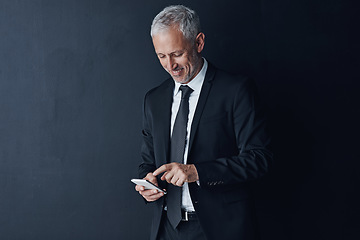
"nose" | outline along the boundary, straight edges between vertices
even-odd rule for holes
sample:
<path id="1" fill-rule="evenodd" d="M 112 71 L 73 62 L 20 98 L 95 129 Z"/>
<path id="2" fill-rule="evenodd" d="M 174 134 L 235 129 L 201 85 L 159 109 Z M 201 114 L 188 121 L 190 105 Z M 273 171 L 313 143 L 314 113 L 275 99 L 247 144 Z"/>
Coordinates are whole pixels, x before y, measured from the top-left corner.
<path id="1" fill-rule="evenodd" d="M 168 57 L 167 62 L 167 68 L 168 70 L 172 70 L 176 68 L 177 66 L 173 58 L 172 57 Z"/>

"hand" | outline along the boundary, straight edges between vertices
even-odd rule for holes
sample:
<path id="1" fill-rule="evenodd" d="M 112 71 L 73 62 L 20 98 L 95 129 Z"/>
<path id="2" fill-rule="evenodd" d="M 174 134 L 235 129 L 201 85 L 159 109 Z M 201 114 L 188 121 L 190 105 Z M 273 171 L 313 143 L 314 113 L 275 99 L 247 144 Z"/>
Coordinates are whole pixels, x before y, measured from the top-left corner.
<path id="1" fill-rule="evenodd" d="M 164 172 L 163 177 L 162 175 L 161 180 L 166 180 L 167 182 L 172 184 L 176 186 L 182 186 L 186 182 L 194 182 L 198 180 L 199 179 L 198 174 L 198 173 L 194 164 L 183 164 L 172 162 L 174 163 L 165 164 L 161 166 L 156 170 L 153 172 L 153 176 L 156 176 Z"/>
<path id="2" fill-rule="evenodd" d="M 152 202 L 157 200 L 163 196 L 165 194 L 162 192 L 158 192 L 158 190 L 154 189 L 149 190 L 145 190 L 145 187 L 140 185 L 136 185 L 135 188 L 135 190 L 139 192 L 139 194 L 143 196 L 148 202 Z M 155 185 L 158 186 L 157 180 L 153 173 L 148 173 L 144 179 L 149 181 Z"/>

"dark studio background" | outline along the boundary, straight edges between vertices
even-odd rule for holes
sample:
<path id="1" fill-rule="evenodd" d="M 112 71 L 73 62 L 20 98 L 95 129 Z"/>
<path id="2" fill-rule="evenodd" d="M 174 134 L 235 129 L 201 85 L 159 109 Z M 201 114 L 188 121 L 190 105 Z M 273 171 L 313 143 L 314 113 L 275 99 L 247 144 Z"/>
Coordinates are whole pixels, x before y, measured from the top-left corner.
<path id="1" fill-rule="evenodd" d="M 0 0 L 0 240 L 31 239 L 115 239 L 120 240 L 147 239 L 150 227 L 151 206 L 145 206 L 129 180 L 137 175 L 137 167 L 140 161 L 141 125 L 141 110 L 144 93 L 168 77 L 156 59 L 149 34 L 152 18 L 165 6 L 180 2 L 196 10 L 200 16 L 206 39 L 204 56 L 215 65 L 231 72 L 247 74 L 255 78 L 268 111 L 275 160 L 271 173 L 256 186 L 258 216 L 264 240 L 343 239 L 360 239 L 359 204 L 359 103 L 357 95 L 359 88 L 359 7 L 356 1 L 336 0 L 318 0 L 164 1 L 70 0 L 66 1 L 44 0 Z"/>

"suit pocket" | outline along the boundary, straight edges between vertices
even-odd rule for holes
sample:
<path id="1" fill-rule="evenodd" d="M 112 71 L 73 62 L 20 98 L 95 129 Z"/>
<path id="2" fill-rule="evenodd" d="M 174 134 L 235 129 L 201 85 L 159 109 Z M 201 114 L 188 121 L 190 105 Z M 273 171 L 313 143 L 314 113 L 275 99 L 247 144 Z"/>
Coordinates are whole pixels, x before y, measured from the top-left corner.
<path id="1" fill-rule="evenodd" d="M 223 192 L 223 199 L 225 203 L 232 203 L 244 200 L 249 198 L 249 194 L 245 191 L 241 189 L 233 189 L 235 190 L 227 191 Z"/>

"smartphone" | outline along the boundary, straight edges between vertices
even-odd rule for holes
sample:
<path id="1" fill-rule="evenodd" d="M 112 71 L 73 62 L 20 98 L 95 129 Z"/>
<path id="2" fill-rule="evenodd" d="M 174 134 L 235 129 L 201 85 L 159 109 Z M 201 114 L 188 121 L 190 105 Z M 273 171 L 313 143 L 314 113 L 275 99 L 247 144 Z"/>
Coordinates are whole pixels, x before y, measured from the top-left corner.
<path id="1" fill-rule="evenodd" d="M 167 192 L 161 189 L 149 181 L 144 179 L 131 179 L 131 181 L 135 184 L 140 185 L 145 187 L 145 189 L 155 189 L 159 191 L 160 192 L 164 192 L 162 193 L 167 194 Z"/>

